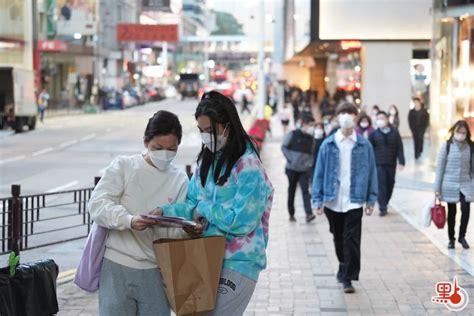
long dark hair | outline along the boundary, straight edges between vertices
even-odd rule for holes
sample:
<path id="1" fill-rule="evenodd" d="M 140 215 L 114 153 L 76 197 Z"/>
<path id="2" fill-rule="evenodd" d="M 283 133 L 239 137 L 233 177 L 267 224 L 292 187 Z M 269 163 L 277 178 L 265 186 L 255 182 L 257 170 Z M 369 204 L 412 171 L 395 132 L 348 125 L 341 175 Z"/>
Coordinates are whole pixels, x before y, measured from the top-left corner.
<path id="1" fill-rule="evenodd" d="M 211 131 L 213 139 L 217 141 L 217 135 L 216 133 L 218 124 L 226 125 L 228 131 L 227 141 L 218 159 L 216 164 L 216 149 L 213 153 L 204 144 L 198 157 L 198 161 L 201 161 L 200 171 L 201 183 L 204 188 L 210 168 L 213 166 L 214 172 L 214 181 L 219 185 L 223 185 L 227 180 L 234 165 L 245 152 L 248 144 L 258 156 L 257 151 L 252 140 L 243 127 L 235 106 L 230 99 L 218 92 L 211 91 L 204 94 L 196 109 L 195 116 L 196 120 L 201 116 L 205 115 L 211 120 Z M 224 175 L 220 176 L 223 167 L 225 167 Z M 216 141 L 214 141 L 212 146 L 216 146 Z"/>
<path id="2" fill-rule="evenodd" d="M 470 129 L 468 123 L 464 120 L 458 120 L 449 130 L 449 134 L 448 143 L 452 143 L 453 141 L 454 135 L 457 129 L 464 127 L 466 129 L 467 133 L 466 137 L 466 141 L 471 148 L 472 148 L 473 144 L 474 144 L 471 138 L 471 134 Z"/>

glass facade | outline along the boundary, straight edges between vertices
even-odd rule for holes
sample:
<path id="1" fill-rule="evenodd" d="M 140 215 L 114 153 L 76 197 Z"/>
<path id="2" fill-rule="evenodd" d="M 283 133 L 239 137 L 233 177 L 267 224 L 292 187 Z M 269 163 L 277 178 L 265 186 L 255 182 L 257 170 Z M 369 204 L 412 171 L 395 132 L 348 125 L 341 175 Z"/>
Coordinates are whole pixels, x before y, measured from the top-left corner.
<path id="1" fill-rule="evenodd" d="M 432 132 L 431 136 L 434 149 L 431 154 L 433 162 L 437 155 L 440 144 L 445 141 L 450 127 L 459 119 L 467 120 L 474 134 L 474 15 L 474 5 L 456 6 L 456 15 L 450 15 L 450 8 L 439 2 L 435 9 L 432 49 L 432 81 L 430 89 L 430 97 L 431 101 L 430 116 Z M 459 11 L 460 6 L 465 10 Z M 453 1 L 447 5 L 454 5 Z"/>

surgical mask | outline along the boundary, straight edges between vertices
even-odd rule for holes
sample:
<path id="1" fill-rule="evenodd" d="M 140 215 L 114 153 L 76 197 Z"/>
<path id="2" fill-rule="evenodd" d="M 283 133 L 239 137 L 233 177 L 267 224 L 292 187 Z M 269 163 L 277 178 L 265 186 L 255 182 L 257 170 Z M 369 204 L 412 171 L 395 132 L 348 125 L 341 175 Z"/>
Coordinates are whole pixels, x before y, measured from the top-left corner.
<path id="1" fill-rule="evenodd" d="M 305 127 L 303 130 L 303 132 L 310 135 L 314 135 L 314 127 Z"/>
<path id="2" fill-rule="evenodd" d="M 397 111 L 395 110 L 390 110 L 390 114 L 392 115 L 396 115 L 397 113 Z"/>
<path id="3" fill-rule="evenodd" d="M 341 128 L 345 129 L 352 128 L 354 125 L 354 119 L 353 115 L 346 113 L 342 113 L 344 114 L 339 114 L 338 118 Z"/>
<path id="4" fill-rule="evenodd" d="M 365 129 L 369 127 L 369 123 L 365 121 L 363 122 L 361 122 L 360 125 L 361 128 Z"/>
<path id="5" fill-rule="evenodd" d="M 163 171 L 167 169 L 175 157 L 177 153 L 176 151 L 164 150 L 156 150 L 154 151 L 148 150 L 148 156 L 152 162 L 155 167 Z"/>
<path id="6" fill-rule="evenodd" d="M 302 124 L 298 122 L 297 124 L 296 122 L 296 127 L 297 129 L 301 129 L 302 128 Z"/>
<path id="7" fill-rule="evenodd" d="M 461 142 L 465 141 L 466 137 L 466 134 L 456 133 L 454 135 L 454 139 L 459 142 Z"/>
<path id="8" fill-rule="evenodd" d="M 314 130 L 314 138 L 317 139 L 322 139 L 324 136 L 324 131 L 322 129 L 318 128 Z"/>
<path id="9" fill-rule="evenodd" d="M 376 125 L 378 128 L 382 128 L 386 127 L 386 123 L 385 120 L 379 119 L 377 120 L 376 121 Z"/>
<path id="10" fill-rule="evenodd" d="M 209 133 L 201 133 L 201 135 L 202 143 L 212 152 L 214 152 L 214 143 L 213 138 L 215 137 Z M 225 145 L 227 141 L 227 136 L 224 136 L 225 134 L 226 129 L 224 129 L 224 133 L 222 135 L 218 135 L 216 144 L 215 149 L 217 151 L 221 150 Z"/>

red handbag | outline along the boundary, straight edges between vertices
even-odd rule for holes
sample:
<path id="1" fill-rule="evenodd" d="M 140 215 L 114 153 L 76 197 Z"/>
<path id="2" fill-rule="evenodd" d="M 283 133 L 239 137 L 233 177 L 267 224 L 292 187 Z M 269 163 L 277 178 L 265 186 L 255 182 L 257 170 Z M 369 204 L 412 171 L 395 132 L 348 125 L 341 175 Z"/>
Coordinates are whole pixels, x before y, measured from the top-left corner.
<path id="1" fill-rule="evenodd" d="M 445 225 L 446 221 L 446 210 L 445 208 L 438 199 L 436 199 L 436 203 L 434 207 L 431 208 L 432 221 L 438 229 L 443 229 Z"/>

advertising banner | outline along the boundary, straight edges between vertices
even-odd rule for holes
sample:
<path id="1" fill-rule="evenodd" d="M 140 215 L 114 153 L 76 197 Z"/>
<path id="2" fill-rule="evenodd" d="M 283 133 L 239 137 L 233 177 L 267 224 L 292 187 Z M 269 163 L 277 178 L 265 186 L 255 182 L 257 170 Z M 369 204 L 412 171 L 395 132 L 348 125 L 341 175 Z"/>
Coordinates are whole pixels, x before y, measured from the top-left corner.
<path id="1" fill-rule="evenodd" d="M 58 13 L 57 30 L 57 35 L 70 35 L 79 34 L 88 36 L 96 34 L 96 21 L 97 11 L 96 13 L 97 0 L 56 0 Z"/>

